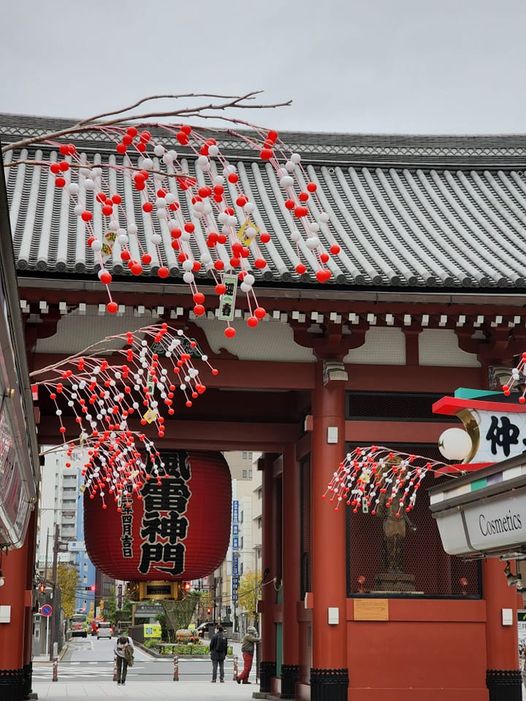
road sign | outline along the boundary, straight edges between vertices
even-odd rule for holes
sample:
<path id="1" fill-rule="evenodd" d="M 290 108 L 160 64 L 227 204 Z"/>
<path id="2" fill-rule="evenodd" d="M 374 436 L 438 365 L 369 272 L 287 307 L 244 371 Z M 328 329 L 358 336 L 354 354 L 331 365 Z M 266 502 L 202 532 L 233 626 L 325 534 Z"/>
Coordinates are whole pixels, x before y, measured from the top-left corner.
<path id="1" fill-rule="evenodd" d="M 49 617 L 53 614 L 53 609 L 51 605 L 49 604 L 45 604 L 40 607 L 40 612 L 39 610 L 40 615 L 45 617 Z"/>

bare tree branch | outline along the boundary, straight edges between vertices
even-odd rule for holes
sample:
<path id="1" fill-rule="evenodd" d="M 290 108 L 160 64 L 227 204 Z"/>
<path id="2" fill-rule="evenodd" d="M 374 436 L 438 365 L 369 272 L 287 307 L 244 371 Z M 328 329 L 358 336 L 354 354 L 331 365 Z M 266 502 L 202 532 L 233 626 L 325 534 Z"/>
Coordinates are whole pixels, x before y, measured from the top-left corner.
<path id="1" fill-rule="evenodd" d="M 37 136 L 30 137 L 5 145 L 2 149 L 2 154 L 35 144 L 58 139 L 63 137 L 125 123 L 140 123 L 150 119 L 182 117 L 186 119 L 192 117 L 207 119 L 212 119 L 214 114 L 204 114 L 211 111 L 218 112 L 234 108 L 255 110 L 260 109 L 273 109 L 281 107 L 290 106 L 291 101 L 268 104 L 245 104 L 248 100 L 252 100 L 262 91 L 253 91 L 237 97 L 209 95 L 224 101 L 174 110 L 149 112 L 139 115 L 124 115 L 126 111 L 148 101 L 172 97 L 161 95 L 144 98 L 128 108 L 85 119 L 63 129 Z M 235 124 L 243 124 L 250 127 L 250 123 L 232 118 L 217 115 L 217 118 Z M 178 96 L 172 96 L 176 99 L 186 97 L 208 97 L 208 94 L 190 94 Z M 111 116 L 118 113 L 122 116 L 110 120 L 101 121 L 100 117 Z"/>
<path id="2" fill-rule="evenodd" d="M 96 115 L 78 122 L 79 126 L 123 113 L 128 112 L 144 103 L 148 101 L 163 99 L 171 99 L 206 98 L 229 99 L 239 99 L 238 96 L 222 95 L 218 94 L 198 93 L 186 93 L 188 94 L 164 95 L 157 95 L 144 98 L 131 105 L 117 110 Z M 249 100 L 254 99 L 256 95 L 262 93 L 262 91 L 253 91 L 247 94 L 241 99 Z"/>

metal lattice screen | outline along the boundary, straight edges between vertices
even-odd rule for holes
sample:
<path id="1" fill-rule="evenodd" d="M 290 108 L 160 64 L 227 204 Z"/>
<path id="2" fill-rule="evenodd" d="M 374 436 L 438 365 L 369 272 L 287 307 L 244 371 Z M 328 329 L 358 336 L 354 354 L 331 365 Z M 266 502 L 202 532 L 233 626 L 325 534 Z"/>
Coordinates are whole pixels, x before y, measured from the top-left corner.
<path id="1" fill-rule="evenodd" d="M 480 563 L 449 556 L 443 549 L 437 525 L 431 514 L 427 489 L 439 483 L 433 476 L 429 474 L 422 484 L 414 510 L 408 515 L 410 522 L 405 523 L 405 536 L 401 538 L 400 551 L 402 565 L 398 574 L 386 572 L 386 528 L 388 528 L 386 517 L 374 516 L 370 514 L 352 513 L 351 508 L 347 509 L 347 566 L 348 578 L 347 585 L 348 595 L 398 595 L 436 597 L 480 597 Z"/>

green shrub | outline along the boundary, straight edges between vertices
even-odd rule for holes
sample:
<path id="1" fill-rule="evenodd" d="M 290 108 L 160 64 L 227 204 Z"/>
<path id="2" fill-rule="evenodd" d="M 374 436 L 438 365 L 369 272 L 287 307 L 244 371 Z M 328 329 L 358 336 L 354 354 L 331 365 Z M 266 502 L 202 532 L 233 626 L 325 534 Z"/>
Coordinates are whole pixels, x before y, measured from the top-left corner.
<path id="1" fill-rule="evenodd" d="M 160 639 L 152 638 L 148 638 L 150 639 L 146 639 L 143 643 L 144 647 L 148 648 L 149 649 L 155 648 L 161 641 Z"/>
<path id="2" fill-rule="evenodd" d="M 149 640 L 144 643 L 145 647 L 153 649 L 166 656 L 181 655 L 186 655 L 190 656 L 197 655 L 209 655 L 209 648 L 207 644 L 201 644 L 193 643 L 186 644 L 182 643 L 174 644 L 165 644 L 161 647 L 158 647 L 160 641 L 156 640 Z M 232 646 L 228 646 L 227 652 L 228 656 L 233 654 L 233 650 Z"/>

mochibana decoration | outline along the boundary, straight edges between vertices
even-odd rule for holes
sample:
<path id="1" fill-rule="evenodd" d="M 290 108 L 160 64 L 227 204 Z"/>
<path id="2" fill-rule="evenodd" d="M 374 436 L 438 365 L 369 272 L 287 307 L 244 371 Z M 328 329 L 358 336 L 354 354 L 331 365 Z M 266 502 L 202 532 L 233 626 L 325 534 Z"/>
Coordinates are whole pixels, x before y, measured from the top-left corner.
<path id="1" fill-rule="evenodd" d="M 330 257 L 340 254 L 340 247 L 331 231 L 330 220 L 317 193 L 318 185 L 308 177 L 299 153 L 290 151 L 281 140 L 277 131 L 260 128 L 238 119 L 220 116 L 227 122 L 249 127 L 249 131 L 215 130 L 183 123 L 173 124 L 138 122 L 138 126 L 122 122 L 127 108 L 79 122 L 75 127 L 57 132 L 55 136 L 66 137 L 82 131 L 98 132 L 115 143 L 115 156 L 94 162 L 73 143 L 65 143 L 57 138 L 37 139 L 59 151 L 50 161 L 39 161 L 39 165 L 47 163 L 57 188 L 66 192 L 79 221 L 78 230 L 83 233 L 98 265 L 98 278 L 108 291 L 107 312 L 116 313 L 119 307 L 110 290 L 112 279 L 110 258 L 127 266 L 132 275 L 153 274 L 164 280 L 181 272 L 192 293 L 195 316 L 202 316 L 206 310 L 205 294 L 198 289 L 198 278 L 206 275 L 215 282 L 215 294 L 219 296 L 219 318 L 227 322 L 224 335 L 232 339 L 237 333 L 230 323 L 233 319 L 237 286 L 246 296 L 249 313 L 246 324 L 253 329 L 266 315 L 266 310 L 259 304 L 254 290 L 255 272 L 265 272 L 272 258 L 272 233 L 263 230 L 263 221 L 235 164 L 229 162 L 220 148 L 220 140 L 230 133 L 252 148 L 261 160 L 276 172 L 284 203 L 295 225 L 290 237 L 296 260 L 292 274 L 300 277 L 308 273 L 321 284 L 331 279 Z M 280 105 L 248 105 L 256 92 L 240 98 L 172 113 L 208 119 L 208 110 L 218 111 L 234 107 L 272 107 Z M 130 203 L 134 190 L 140 197 L 141 216 L 132 215 Z M 185 162 L 194 157 L 197 177 L 188 175 Z M 117 193 L 115 172 L 121 173 L 125 181 L 124 191 Z M 170 265 L 167 254 L 170 247 L 176 253 L 177 263 Z M 119 118 L 100 119 L 117 113 Z M 128 120 L 140 120 L 135 115 L 129 115 Z"/>
<path id="2" fill-rule="evenodd" d="M 220 565 L 224 558 L 230 538 L 231 480 L 228 465 L 220 453 L 178 451 L 162 454 L 166 475 L 160 480 L 146 481 L 138 491 L 124 491 L 119 500 L 102 512 L 85 493 L 84 500 L 85 540 L 88 554 L 95 566 L 114 579 L 132 582 L 161 580 L 166 581 L 188 581 L 206 576 Z"/>
<path id="3" fill-rule="evenodd" d="M 76 355 L 32 373 L 34 391 L 44 390 L 54 404 L 63 444 L 59 449 L 65 451 L 70 460 L 65 467 L 70 467 L 79 447 L 86 449 L 87 458 L 82 467 L 85 491 L 90 499 L 100 498 L 103 508 L 107 508 L 107 498 L 117 503 L 125 492 L 137 493 L 150 481 L 160 483 L 165 471 L 165 466 L 154 443 L 146 434 L 146 427 L 152 425 L 161 440 L 165 434 L 165 416 L 171 417 L 180 405 L 188 407 L 206 391 L 195 362 L 202 362 L 215 375 L 219 374 L 201 351 L 196 341 L 186 336 L 182 330 L 169 327 L 166 322 L 141 328 L 135 331 L 108 337 Z M 131 430 L 130 423 L 134 418 L 143 430 Z M 64 409 L 69 416 L 66 423 Z"/>
<path id="4" fill-rule="evenodd" d="M 356 447 L 339 465 L 323 496 L 334 503 L 337 510 L 342 504 L 352 507 L 353 512 L 369 513 L 374 516 L 379 506 L 388 508 L 397 516 L 401 518 L 404 511 L 409 512 L 413 509 L 422 480 L 430 472 L 449 472 L 452 466 L 416 455 L 398 452 L 382 446 Z M 461 473 L 461 468 L 452 468 Z"/>
<path id="5" fill-rule="evenodd" d="M 512 369 L 510 378 L 503 386 L 503 391 L 504 395 L 509 397 L 514 390 L 519 390 L 520 392 L 517 401 L 521 404 L 526 404 L 526 352 L 521 354 L 518 364 Z"/>

